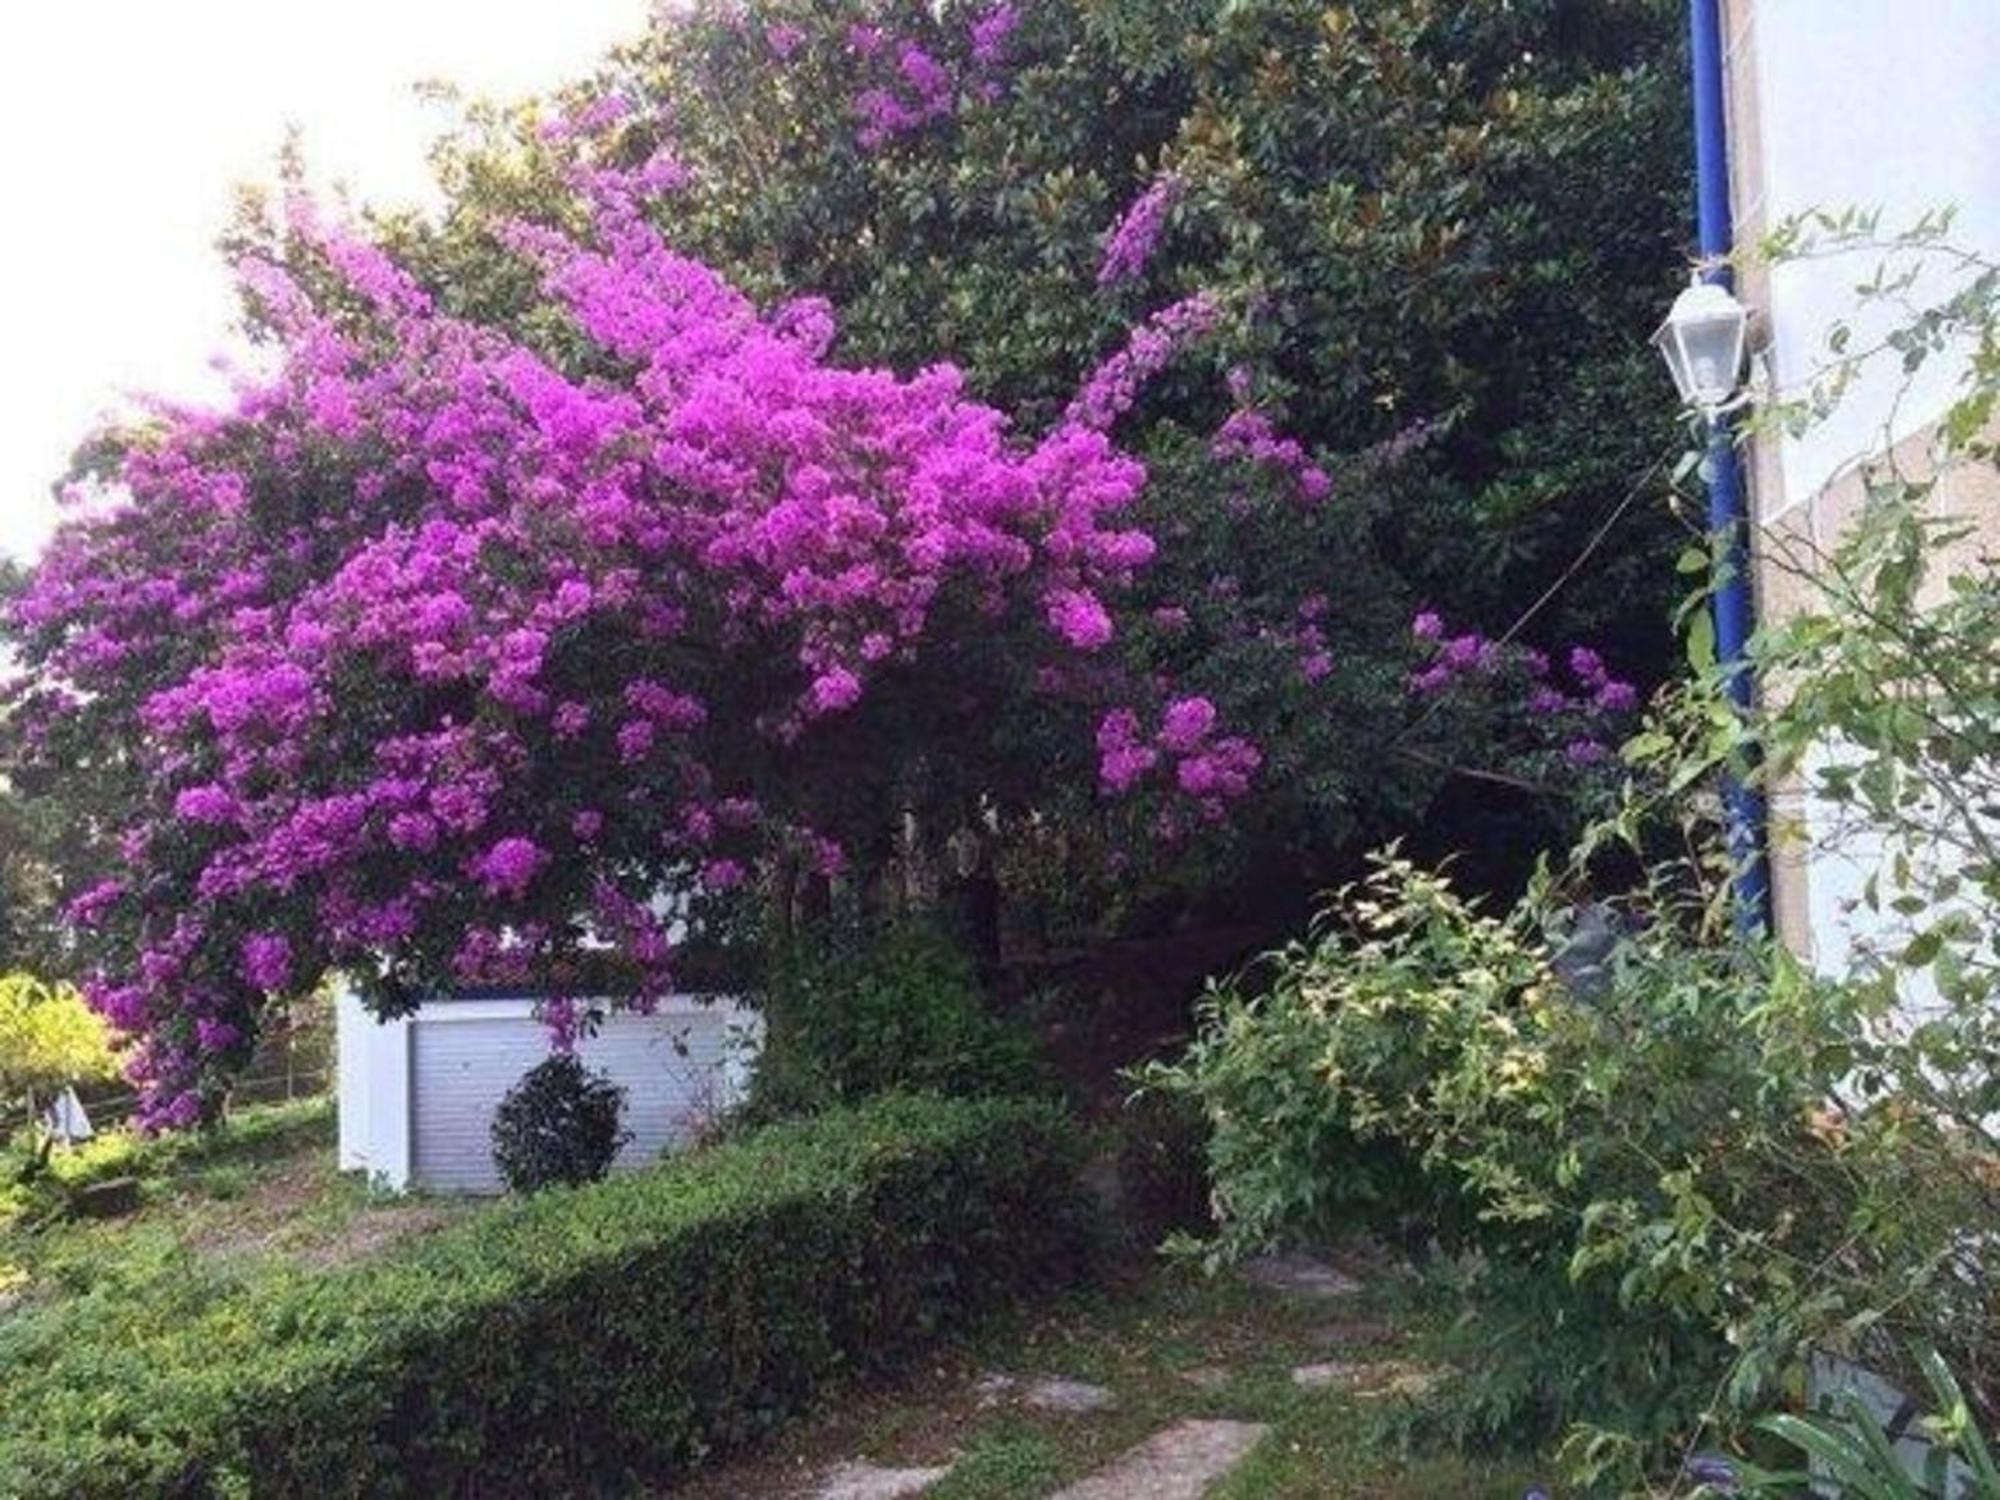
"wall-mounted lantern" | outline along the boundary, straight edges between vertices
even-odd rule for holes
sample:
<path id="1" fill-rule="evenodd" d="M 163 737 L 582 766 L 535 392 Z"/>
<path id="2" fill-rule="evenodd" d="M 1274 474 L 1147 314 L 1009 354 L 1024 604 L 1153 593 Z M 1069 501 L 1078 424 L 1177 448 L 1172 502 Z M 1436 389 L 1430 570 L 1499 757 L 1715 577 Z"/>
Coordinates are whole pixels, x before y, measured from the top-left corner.
<path id="1" fill-rule="evenodd" d="M 1697 278 L 1676 299 L 1652 341 L 1665 359 L 1682 402 L 1712 416 L 1732 403 L 1742 384 L 1749 317 L 1749 311 L 1723 284 Z"/>

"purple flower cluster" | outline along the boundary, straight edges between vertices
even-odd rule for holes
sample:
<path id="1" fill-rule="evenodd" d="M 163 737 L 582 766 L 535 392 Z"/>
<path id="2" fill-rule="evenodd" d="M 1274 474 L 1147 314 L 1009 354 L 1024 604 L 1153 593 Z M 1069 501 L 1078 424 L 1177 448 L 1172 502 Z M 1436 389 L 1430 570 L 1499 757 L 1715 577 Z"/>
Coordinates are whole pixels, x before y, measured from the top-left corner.
<path id="1" fill-rule="evenodd" d="M 970 31 L 970 56 L 975 64 L 984 69 L 996 68 L 1007 61 L 1007 48 L 1020 22 L 1020 9 L 1010 0 L 999 0 L 974 19 Z"/>
<path id="2" fill-rule="evenodd" d="M 1330 608 L 1330 603 L 1324 594 L 1314 593 L 1299 602 L 1297 623 L 1291 632 L 1290 645 L 1297 654 L 1298 671 L 1306 682 L 1316 682 L 1331 675 L 1335 662 L 1327 641 L 1323 622 Z"/>
<path id="3" fill-rule="evenodd" d="M 98 967 L 87 993 L 136 1046 L 145 1123 L 189 1124 L 254 1040 L 261 1005 L 340 966 L 512 983 L 563 971 L 581 923 L 636 965 L 641 1000 L 669 984 L 673 945 L 648 903 L 674 871 L 712 893 L 737 888 L 778 848 L 835 871 L 845 854 L 783 801 L 817 734 L 853 734 L 880 682 L 904 665 L 1004 631 L 1029 683 L 1049 672 L 1097 735 L 1102 785 L 1118 791 L 1169 765 L 1164 790 L 1217 817 L 1261 761 L 1199 698 L 1171 701 L 1148 738 L 1139 717 L 1174 699 L 1171 684 L 1076 669 L 1116 640 L 1119 608 L 1157 540 L 1123 520 L 1147 475 L 1105 430 L 1177 348 L 1215 322 L 1214 303 L 1195 297 L 1151 319 L 1084 387 L 1064 423 L 1025 442 L 945 364 L 908 378 L 825 363 L 832 319 L 823 304 L 792 304 L 767 317 L 711 269 L 672 251 L 637 209 L 659 181 L 608 169 L 579 178 L 596 212 L 588 239 L 522 226 L 510 238 L 592 351 L 573 375 L 511 335 L 445 314 L 379 249 L 294 203 L 293 235 L 346 292 L 329 311 L 275 265 L 243 267 L 280 339 L 282 361 L 223 412 L 174 412 L 123 460 L 117 504 L 71 515 L 8 616 L 21 664 L 10 698 L 26 753 L 52 770 L 84 746 L 124 745 L 136 761 L 131 821 L 106 848 L 106 877 L 71 903 Z"/>
<path id="4" fill-rule="evenodd" d="M 1280 435 L 1267 415 L 1250 407 L 1239 406 L 1211 438 L 1211 451 L 1218 459 L 1243 461 L 1283 475 L 1298 497 L 1309 504 L 1318 504 L 1331 494 L 1332 482 L 1324 470 L 1311 461 L 1299 441 Z"/>
<path id="5" fill-rule="evenodd" d="M 1411 632 L 1424 661 L 1406 680 L 1408 693 L 1427 698 L 1478 688 L 1520 708 L 1534 738 L 1560 750 L 1561 760 L 1574 769 L 1609 762 L 1621 721 L 1637 709 L 1640 695 L 1632 684 L 1612 677 L 1599 652 L 1583 645 L 1572 647 L 1563 662 L 1571 682 L 1565 687 L 1548 655 L 1538 649 L 1503 644 L 1473 632 L 1451 634 L 1439 613 L 1425 609 L 1412 618 Z"/>
<path id="6" fill-rule="evenodd" d="M 1138 278 L 1150 261 L 1172 209 L 1182 192 L 1182 182 L 1175 174 L 1162 174 L 1127 208 L 1106 239 L 1097 278 L 1100 289 Z"/>
<path id="7" fill-rule="evenodd" d="M 1135 403 L 1142 389 L 1188 346 L 1215 328 L 1221 317 L 1221 305 L 1207 292 L 1197 292 L 1155 313 L 1129 335 L 1124 345 L 1101 363 L 1086 380 L 1066 411 L 1067 426 L 1101 433 L 1109 430 Z"/>
<path id="8" fill-rule="evenodd" d="M 1219 714 L 1211 701 L 1191 696 L 1168 704 L 1157 729 L 1148 739 L 1138 714 L 1130 709 L 1117 709 L 1103 717 L 1097 732 L 1100 787 L 1113 795 L 1129 792 L 1158 767 L 1171 762 L 1175 787 L 1197 800 L 1206 816 L 1221 816 L 1226 800 L 1241 795 L 1261 763 L 1261 752 L 1241 737 L 1215 735 Z"/>
<path id="9" fill-rule="evenodd" d="M 857 141 L 866 150 L 877 150 L 894 140 L 955 116 L 966 102 L 991 103 L 1003 93 L 1001 74 L 1008 61 L 1008 46 L 1021 20 L 1018 8 L 1008 0 L 1001 0 L 974 16 L 965 38 L 967 63 L 956 73 L 935 51 L 908 37 L 898 40 L 878 22 L 857 22 L 846 28 L 845 47 L 856 60 L 874 69 L 875 81 L 855 95 L 853 108 L 858 121 Z M 804 41 L 802 36 L 792 43 L 793 50 Z"/>

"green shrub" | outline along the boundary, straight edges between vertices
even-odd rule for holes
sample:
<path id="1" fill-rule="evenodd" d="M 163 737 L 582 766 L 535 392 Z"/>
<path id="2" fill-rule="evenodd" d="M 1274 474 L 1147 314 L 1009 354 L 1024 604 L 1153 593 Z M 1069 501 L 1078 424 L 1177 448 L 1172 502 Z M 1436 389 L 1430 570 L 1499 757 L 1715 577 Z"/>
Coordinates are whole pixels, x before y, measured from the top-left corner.
<path id="1" fill-rule="evenodd" d="M 929 922 L 905 921 L 874 927 L 841 927 L 796 939 L 775 956 L 766 995 L 766 1038 L 753 1092 L 752 1113 L 756 1118 L 807 1112 L 894 1091 L 976 1096 L 1034 1093 L 1046 1083 L 1029 1028 L 990 1011 L 971 963 L 950 939 Z"/>
<path id="2" fill-rule="evenodd" d="M 629 1493 L 638 1477 L 665 1477 L 766 1431 L 831 1381 L 903 1362 L 948 1327 L 1085 1267 L 1092 1238 L 1077 1186 L 1078 1144 L 1059 1111 L 1040 1103 L 896 1098 L 766 1130 L 653 1171 L 523 1198 L 348 1271 L 275 1273 L 188 1317 L 115 1303 L 94 1304 L 97 1327 L 65 1317 L 65 1304 L 0 1322 L 0 1363 L 9 1393 L 0 1414 L 0 1494 L 25 1497 Z"/>
<path id="3" fill-rule="evenodd" d="M 1154 1071 L 1156 1085 L 1199 1101 L 1214 1125 L 1210 1157 L 1223 1224 L 1210 1249 L 1218 1257 L 1349 1227 L 1421 1224 L 1451 1252 L 1433 1271 L 1468 1315 L 1454 1334 L 1468 1379 L 1448 1420 L 1457 1439 L 1503 1435 L 1535 1442 L 1583 1424 L 1618 1435 L 1596 1460 L 1625 1468 L 1661 1453 L 1708 1409 L 1756 1400 L 1797 1345 L 1796 1269 L 1834 1252 L 1843 1230 L 1817 1194 L 1841 1171 L 1811 1132 L 1812 1109 L 1828 1079 L 1809 1064 L 1794 1023 L 1810 1034 L 1828 997 L 1788 966 L 1767 982 L 1762 1009 L 1753 1008 L 1745 969 L 1726 951 L 1685 941 L 1664 888 L 1652 892 L 1653 923 L 1613 955 L 1603 989 L 1586 999 L 1569 991 L 1551 963 L 1553 906 L 1536 895 L 1501 917 L 1481 915 L 1437 876 L 1388 860 L 1369 881 L 1344 893 L 1310 939 L 1271 957 L 1265 990 L 1218 989 L 1208 1000 L 1204 1030 L 1180 1066 Z"/>
<path id="4" fill-rule="evenodd" d="M 1819 981 L 1782 953 L 1703 936 L 1726 911 L 1692 895 L 1700 875 L 1662 865 L 1630 902 L 1638 912 L 1588 995 L 1570 990 L 1556 969 L 1562 901 L 1543 886 L 1498 917 L 1473 909 L 1440 877 L 1392 860 L 1343 896 L 1310 940 L 1272 957 L 1268 988 L 1213 993 L 1202 1034 L 1179 1065 L 1154 1071 L 1155 1085 L 1199 1102 L 1214 1126 L 1209 1158 L 1223 1223 L 1208 1249 L 1219 1260 L 1274 1242 L 1414 1216 L 1454 1252 L 1433 1266 L 1440 1296 L 1465 1310 L 1452 1335 L 1454 1363 L 1469 1373 L 1439 1419 L 1452 1437 L 1565 1438 L 1574 1473 L 1594 1483 L 1636 1482 L 1694 1432 L 1732 1433 L 1797 1377 L 1810 1348 L 1835 1348 L 1896 1374 L 1902 1340 L 1922 1335 L 1974 1370 L 1990 1367 L 1993 1244 L 1964 1226 L 1993 1222 L 1989 1160 L 1950 1117 L 1911 1109 L 1896 1070 L 1918 1066 L 1879 1038 L 1881 1012 L 1868 986 Z"/>
<path id="5" fill-rule="evenodd" d="M 500 1100 L 491 1129 L 493 1157 L 503 1179 L 514 1192 L 530 1192 L 554 1185 L 578 1186 L 603 1179 L 629 1135 L 621 1125 L 626 1092 L 602 1074 L 591 1074 L 573 1053 L 557 1053 L 532 1069 Z"/>

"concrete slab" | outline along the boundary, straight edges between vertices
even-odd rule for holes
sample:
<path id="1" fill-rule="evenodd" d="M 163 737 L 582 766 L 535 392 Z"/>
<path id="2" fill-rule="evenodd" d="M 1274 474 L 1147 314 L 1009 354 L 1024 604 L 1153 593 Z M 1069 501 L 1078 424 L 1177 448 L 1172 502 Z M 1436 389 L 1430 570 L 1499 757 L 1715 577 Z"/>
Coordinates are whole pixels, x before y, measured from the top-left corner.
<path id="1" fill-rule="evenodd" d="M 1363 1290 L 1360 1282 L 1321 1260 L 1299 1253 L 1284 1253 L 1253 1258 L 1242 1265 L 1241 1272 L 1244 1279 L 1257 1286 L 1292 1294 L 1317 1297 L 1352 1295 Z"/>
<path id="2" fill-rule="evenodd" d="M 1294 1384 L 1306 1389 L 1344 1388 L 1355 1384 L 1358 1372 L 1364 1368 L 1348 1361 L 1334 1361 L 1303 1365 L 1292 1370 L 1291 1377 Z"/>
<path id="3" fill-rule="evenodd" d="M 1244 1422 L 1188 1420 L 1162 1431 L 1101 1470 L 1060 1491 L 1052 1500 L 1199 1500 L 1209 1487 L 1236 1466 L 1268 1434 L 1268 1426 Z"/>
<path id="4" fill-rule="evenodd" d="M 1057 1377 L 1026 1379 L 1002 1373 L 992 1373 L 983 1378 L 974 1388 L 984 1406 L 1010 1401 L 1045 1411 L 1080 1413 L 1106 1409 L 1116 1404 L 1115 1393 L 1104 1387 L 1080 1381 Z"/>
<path id="5" fill-rule="evenodd" d="M 1402 1361 L 1379 1361 L 1371 1362 L 1329 1361 L 1296 1367 L 1291 1373 L 1292 1383 L 1306 1389 L 1348 1389 L 1364 1400 L 1393 1396 L 1419 1397 L 1429 1392 L 1444 1375 L 1441 1371 Z"/>
<path id="6" fill-rule="evenodd" d="M 920 1495 L 944 1478 L 949 1471 L 946 1467 L 901 1469 L 880 1467 L 863 1461 L 853 1461 L 839 1465 L 823 1474 L 810 1494 L 810 1500 L 901 1500 Z"/>

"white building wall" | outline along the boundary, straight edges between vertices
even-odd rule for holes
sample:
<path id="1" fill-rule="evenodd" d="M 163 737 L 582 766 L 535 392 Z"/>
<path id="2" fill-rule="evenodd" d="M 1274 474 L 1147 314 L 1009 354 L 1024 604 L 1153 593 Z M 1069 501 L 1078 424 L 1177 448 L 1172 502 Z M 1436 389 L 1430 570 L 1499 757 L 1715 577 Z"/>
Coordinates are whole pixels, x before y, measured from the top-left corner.
<path id="1" fill-rule="evenodd" d="M 360 1171 L 398 1190 L 407 1184 L 410 1171 L 409 1063 L 411 1022 L 407 1018 L 378 1022 L 344 984 L 336 997 L 336 1043 L 339 1168 Z"/>
<path id="2" fill-rule="evenodd" d="M 1738 217 L 1771 228 L 1809 210 L 1879 209 L 1882 234 L 1896 235 L 1939 207 L 1957 208 L 1951 242 L 2000 259 L 2000 22 L 2000 0 L 1754 0 L 1751 16 L 1756 98 L 1754 118 L 1738 118 L 1736 152 L 1760 151 L 1759 201 Z M 1764 520 L 1809 501 L 1844 468 L 1934 423 L 1952 399 L 1964 359 L 1937 359 L 1910 381 L 1894 358 L 1876 361 L 1829 419 L 1782 444 L 1783 487 Z M 1852 352 L 1870 347 L 1909 315 L 1889 306 L 1862 314 L 1855 289 L 1884 259 L 1880 251 L 1859 250 L 1839 256 L 1792 261 L 1772 268 L 1768 295 L 1772 372 L 1781 394 L 1803 394 L 1832 359 L 1825 340 L 1836 322 L 1853 323 Z M 1954 281 L 1946 264 L 1926 257 L 1927 274 L 1907 298 L 1916 307 Z"/>
<path id="3" fill-rule="evenodd" d="M 1856 209 L 1878 214 L 1878 233 L 1886 241 L 1947 207 L 1956 211 L 1947 241 L 1991 260 L 2000 260 L 2000 65 L 2000 0 L 1733 0 L 1730 44 L 1732 157 L 1739 234 L 1745 250 L 1798 214 Z M 1760 436 L 1754 466 L 1760 539 L 1760 606 L 1778 616 L 1816 602 L 1808 579 L 1839 539 L 1861 499 L 1860 466 L 1907 439 L 1917 446 L 1957 395 L 1966 353 L 1935 354 L 1912 376 L 1894 354 L 1869 359 L 1830 413 L 1801 432 Z M 1769 341 L 1770 373 L 1782 399 L 1804 398 L 1839 357 L 1827 342 L 1835 325 L 1848 324 L 1847 355 L 1859 355 L 1963 282 L 1967 272 L 1947 257 L 1877 248 L 1749 266 L 1745 282 Z M 1776 870 L 1780 930 L 1822 972 L 1842 974 L 1867 953 L 1895 947 L 1907 924 L 1863 899 L 1867 886 L 1895 859 L 1880 833 L 1812 793 L 1812 782 L 1835 748 L 1826 746 L 1796 786 L 1780 788 L 1775 803 L 1785 848 Z M 1899 299 L 1871 302 L 1858 291 L 1885 263 L 1921 272 Z M 1936 999 L 1915 985 L 1904 1021 L 1913 1023 Z"/>

